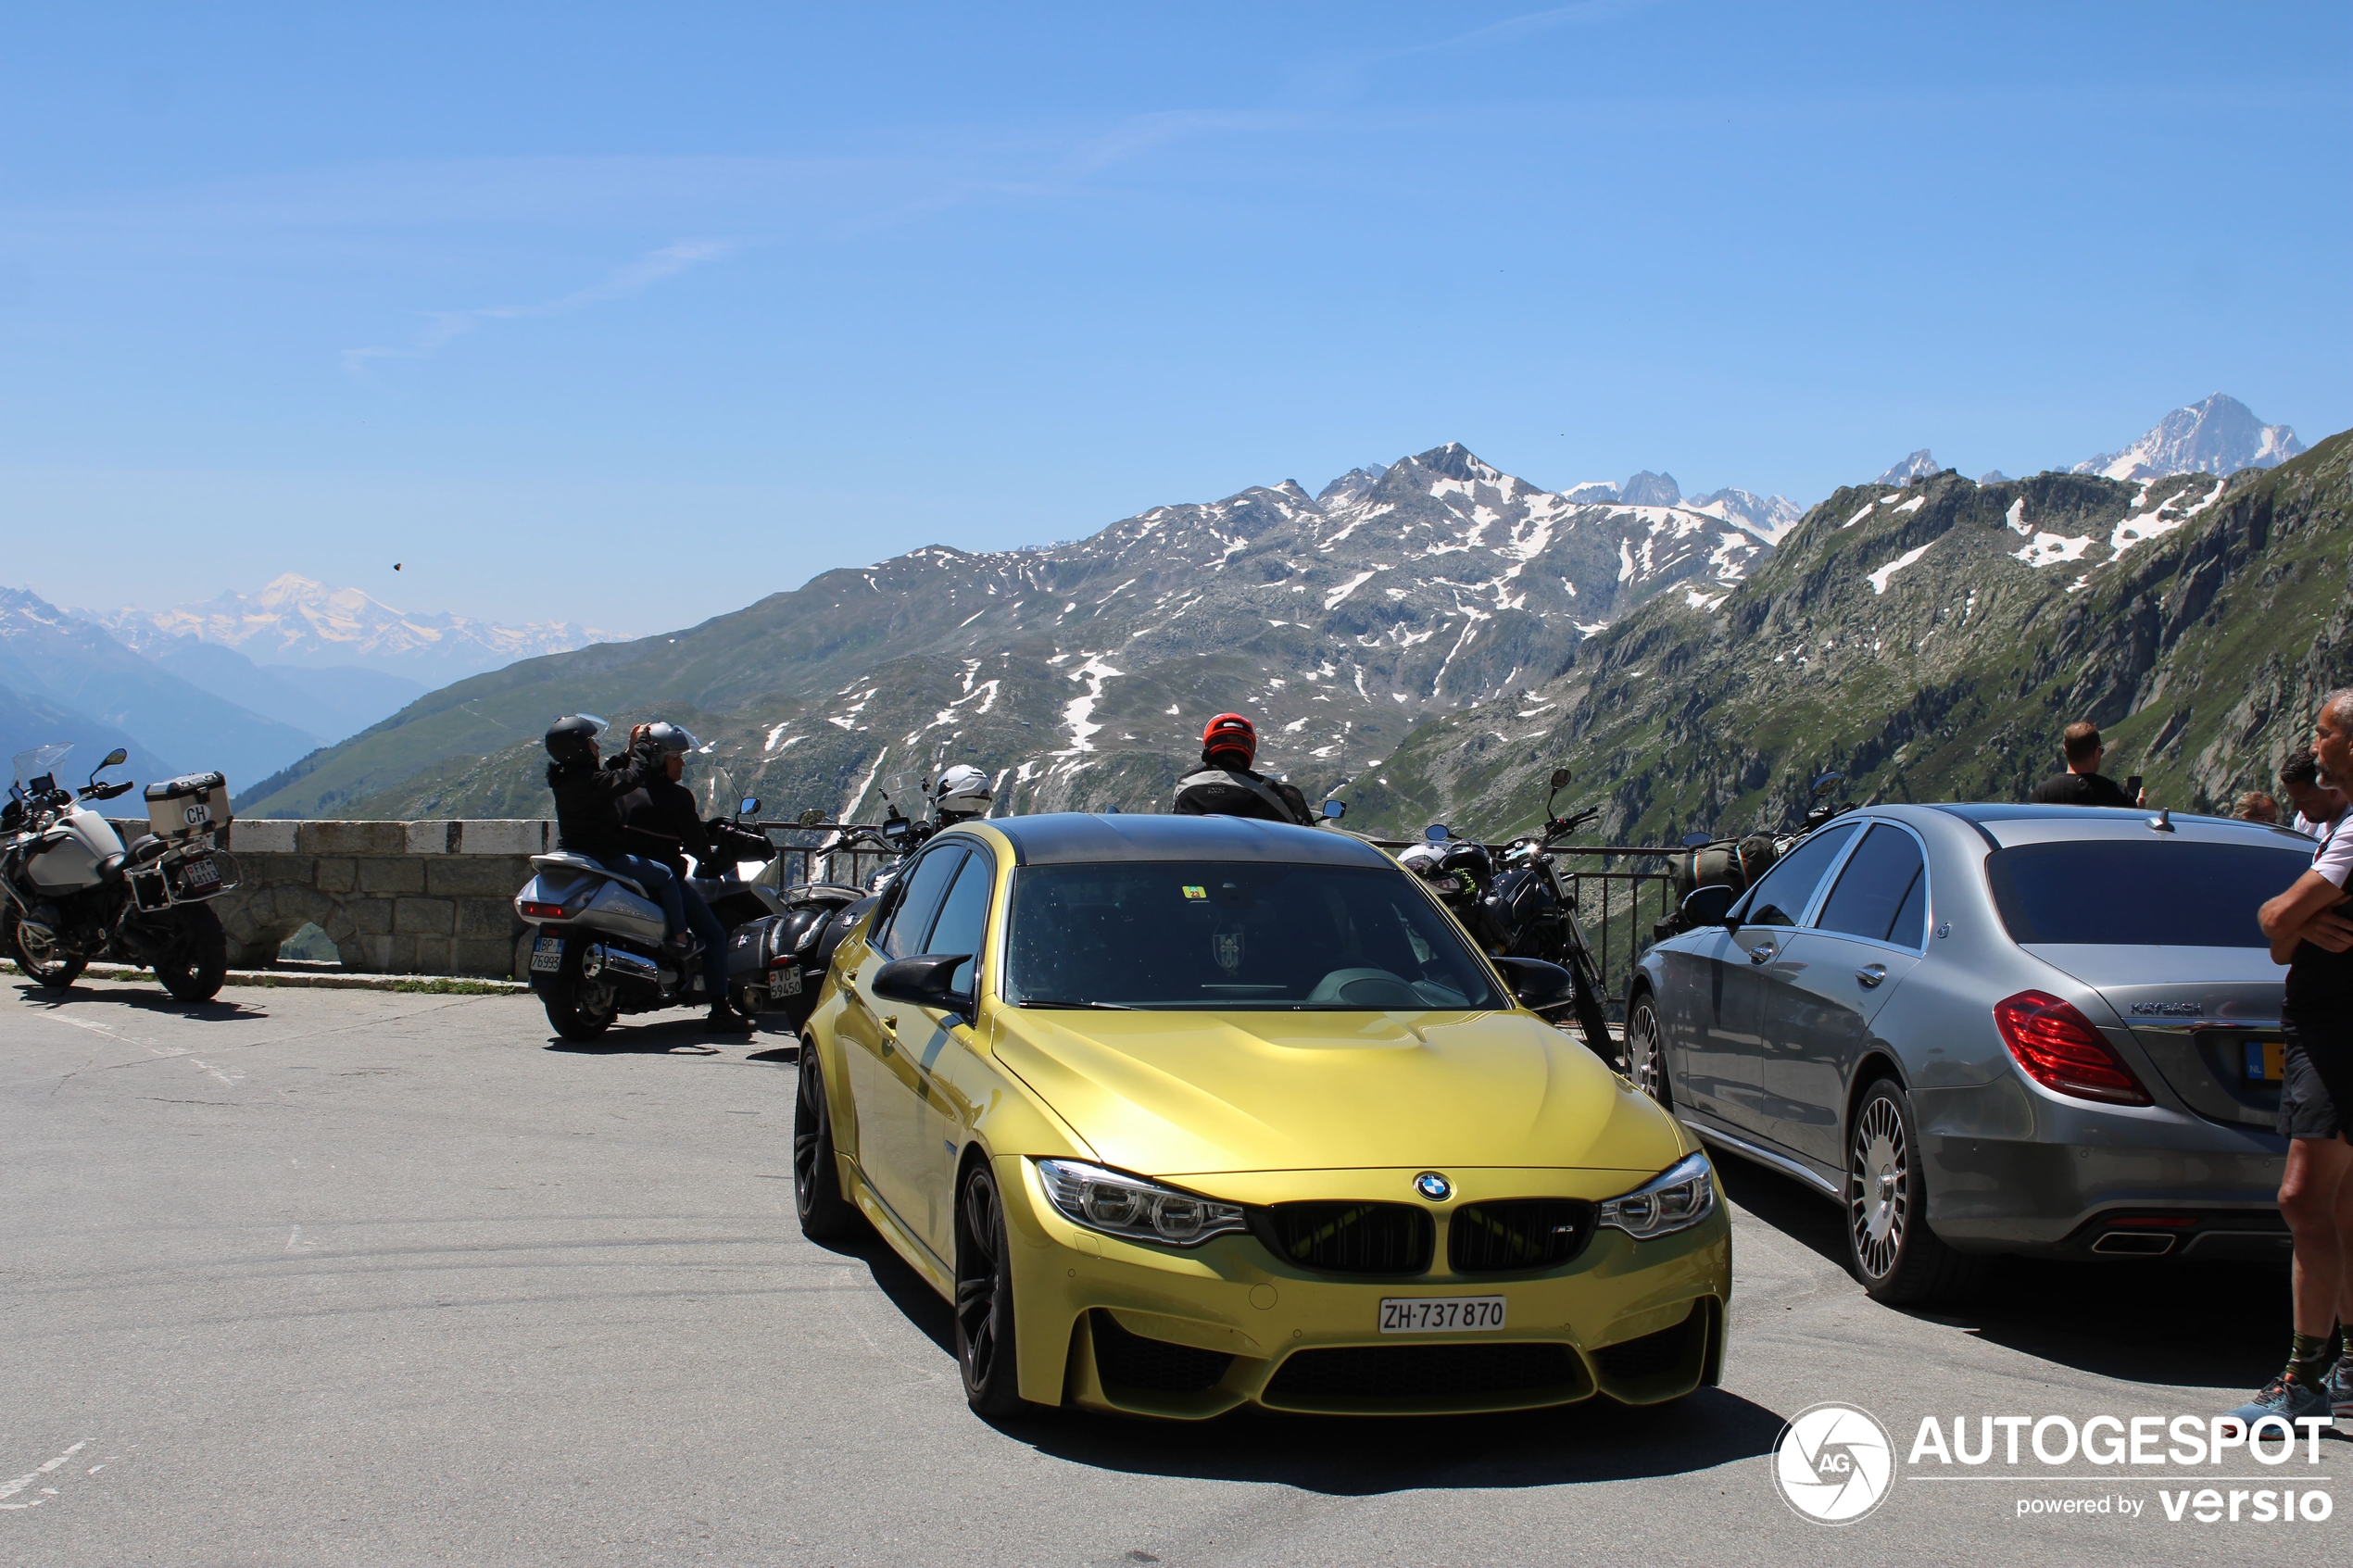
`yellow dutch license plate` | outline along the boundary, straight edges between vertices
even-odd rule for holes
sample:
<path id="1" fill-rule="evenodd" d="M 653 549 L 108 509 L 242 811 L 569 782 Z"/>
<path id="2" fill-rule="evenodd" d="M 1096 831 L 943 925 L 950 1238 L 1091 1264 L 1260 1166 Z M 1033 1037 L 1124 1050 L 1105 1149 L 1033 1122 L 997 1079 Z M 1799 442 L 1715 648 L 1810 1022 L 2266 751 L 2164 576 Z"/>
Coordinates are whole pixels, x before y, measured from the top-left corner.
<path id="1" fill-rule="evenodd" d="M 2284 1080 L 2284 1042 L 2277 1040 L 2251 1040 L 2245 1043 L 2245 1076 L 2248 1083 L 2279 1085 Z"/>

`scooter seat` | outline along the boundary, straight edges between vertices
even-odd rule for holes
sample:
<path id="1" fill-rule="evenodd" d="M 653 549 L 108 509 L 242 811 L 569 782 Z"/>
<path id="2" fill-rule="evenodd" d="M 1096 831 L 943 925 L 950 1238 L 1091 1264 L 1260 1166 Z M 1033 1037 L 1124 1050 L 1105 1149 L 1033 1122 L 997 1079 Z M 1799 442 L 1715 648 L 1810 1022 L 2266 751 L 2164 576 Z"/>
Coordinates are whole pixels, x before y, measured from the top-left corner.
<path id="1" fill-rule="evenodd" d="M 652 897 L 646 887 L 636 879 L 610 870 L 586 856 L 576 852 L 560 851 L 530 857 L 535 867 L 566 870 L 602 877 L 619 884 L 640 897 L 650 900 Z"/>

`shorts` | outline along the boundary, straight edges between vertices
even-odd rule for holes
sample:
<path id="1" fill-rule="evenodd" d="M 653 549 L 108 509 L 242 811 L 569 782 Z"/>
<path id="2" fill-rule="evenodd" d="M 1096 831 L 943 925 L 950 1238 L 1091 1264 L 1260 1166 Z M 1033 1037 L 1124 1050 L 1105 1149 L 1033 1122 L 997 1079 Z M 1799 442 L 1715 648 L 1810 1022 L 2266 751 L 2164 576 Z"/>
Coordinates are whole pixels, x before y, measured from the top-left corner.
<path id="1" fill-rule="evenodd" d="M 2338 1023 L 2322 1027 L 2300 1026 L 2293 1017 L 2283 1020 L 2284 1064 L 2277 1132 L 2287 1138 L 2328 1139 L 2353 1131 L 2347 1115 L 2353 1110 L 2353 1029 Z"/>

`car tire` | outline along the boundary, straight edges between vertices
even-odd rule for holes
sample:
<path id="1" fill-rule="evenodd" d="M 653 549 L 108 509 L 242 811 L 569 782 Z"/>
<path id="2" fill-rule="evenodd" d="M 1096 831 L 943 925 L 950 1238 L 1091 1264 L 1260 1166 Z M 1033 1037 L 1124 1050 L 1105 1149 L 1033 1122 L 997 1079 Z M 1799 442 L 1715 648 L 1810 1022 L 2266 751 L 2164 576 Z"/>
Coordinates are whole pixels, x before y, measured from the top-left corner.
<path id="1" fill-rule="evenodd" d="M 1637 993 L 1629 1010 L 1625 1041 L 1626 1073 L 1638 1088 L 1664 1109 L 1672 1110 L 1672 1091 L 1663 1056 L 1661 1035 L 1655 995 L 1646 990 Z"/>
<path id="2" fill-rule="evenodd" d="M 153 966 L 158 981 L 174 998 L 184 1003 L 212 1000 L 225 982 L 228 966 L 225 933 L 217 915 L 209 907 L 200 904 L 182 907 L 176 911 L 176 922 L 180 928 L 173 956 Z"/>
<path id="3" fill-rule="evenodd" d="M 955 1347 L 965 1394 L 971 1409 L 986 1420 L 1002 1419 L 1033 1408 L 1020 1397 L 1013 1277 L 1001 1198 L 993 1173 L 984 1162 L 971 1167 L 960 1185 L 957 1213 L 957 1286 L 954 1306 Z"/>
<path id="4" fill-rule="evenodd" d="M 1981 1284 L 1986 1260 L 1950 1248 L 1926 1223 L 1927 1193 L 1919 1164 L 1917 1123 L 1907 1093 L 1892 1078 L 1875 1081 L 1859 1100 L 1848 1129 L 1845 1197 L 1845 1227 L 1849 1270 L 1873 1299 L 1891 1306 L 1926 1307 L 1961 1299 Z"/>
<path id="5" fill-rule="evenodd" d="M 797 1214 L 802 1234 L 813 1241 L 832 1241 L 848 1234 L 860 1219 L 856 1209 L 843 1195 L 818 1056 L 813 1042 L 804 1038 L 799 1048 L 794 1126 L 793 1172 Z"/>

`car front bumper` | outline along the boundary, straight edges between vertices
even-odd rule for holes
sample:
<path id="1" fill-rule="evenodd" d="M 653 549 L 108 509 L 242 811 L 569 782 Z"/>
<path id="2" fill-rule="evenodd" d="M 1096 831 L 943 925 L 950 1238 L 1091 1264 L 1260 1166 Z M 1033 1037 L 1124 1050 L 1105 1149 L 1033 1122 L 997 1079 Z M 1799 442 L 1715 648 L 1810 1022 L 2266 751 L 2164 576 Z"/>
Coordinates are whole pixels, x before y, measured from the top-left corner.
<path id="1" fill-rule="evenodd" d="M 1466 1413 L 1562 1405 L 1601 1394 L 1631 1405 L 1670 1399 L 1720 1380 L 1730 1281 L 1730 1230 L 1725 1203 L 1691 1230 L 1640 1242 L 1614 1229 L 1599 1229 L 1569 1263 L 1530 1273 L 1459 1275 L 1447 1273 L 1445 1226 L 1453 1209 L 1485 1197 L 1610 1198 L 1637 1185 L 1653 1173 L 1489 1169 L 1457 1172 L 1453 1200 L 1431 1207 L 1440 1229 L 1431 1273 L 1387 1278 L 1322 1273 L 1283 1262 L 1250 1234 L 1225 1235 L 1190 1249 L 1132 1242 L 1076 1225 L 1051 1206 L 1031 1160 L 1004 1155 L 995 1161 L 1013 1256 L 1016 1340 L 1024 1398 L 1165 1418 L 1206 1419 L 1248 1403 L 1284 1411 L 1365 1414 Z M 1408 1192 L 1413 1170 L 1255 1173 L 1184 1181 L 1181 1185 L 1247 1204 Z M 1382 1298 L 1504 1296 L 1506 1326 L 1487 1332 L 1382 1335 L 1377 1328 Z"/>

